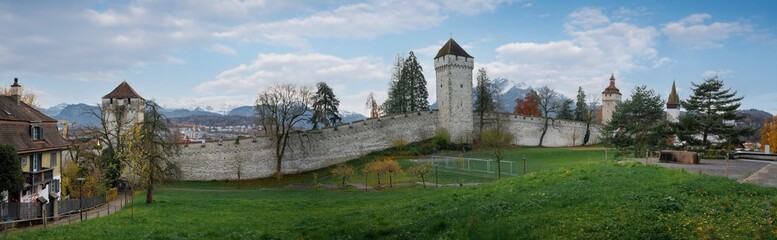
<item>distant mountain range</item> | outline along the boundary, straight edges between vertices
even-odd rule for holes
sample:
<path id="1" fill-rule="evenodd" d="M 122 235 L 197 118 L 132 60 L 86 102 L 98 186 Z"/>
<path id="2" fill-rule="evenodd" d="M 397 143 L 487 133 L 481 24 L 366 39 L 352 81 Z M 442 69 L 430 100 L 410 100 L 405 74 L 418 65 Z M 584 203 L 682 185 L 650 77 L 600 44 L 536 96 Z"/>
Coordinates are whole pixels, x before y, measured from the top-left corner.
<path id="1" fill-rule="evenodd" d="M 217 126 L 242 125 L 249 125 L 256 122 L 256 112 L 253 106 L 240 106 L 228 110 L 224 109 L 219 109 L 223 114 L 205 110 L 206 108 L 196 107 L 192 109 L 173 109 L 161 108 L 161 113 L 166 116 L 174 122 L 186 122 L 200 125 Z M 94 105 L 89 105 L 81 103 L 77 104 L 63 104 L 65 103 L 48 108 L 41 109 L 41 112 L 58 120 L 63 120 L 70 123 L 74 123 L 78 126 L 90 126 L 99 124 L 99 120 L 93 113 L 99 114 L 99 108 Z M 367 117 L 359 113 L 344 111 L 340 111 L 343 123 L 365 119 Z M 304 124 L 300 127 L 307 128 L 313 127 L 309 124 Z"/>

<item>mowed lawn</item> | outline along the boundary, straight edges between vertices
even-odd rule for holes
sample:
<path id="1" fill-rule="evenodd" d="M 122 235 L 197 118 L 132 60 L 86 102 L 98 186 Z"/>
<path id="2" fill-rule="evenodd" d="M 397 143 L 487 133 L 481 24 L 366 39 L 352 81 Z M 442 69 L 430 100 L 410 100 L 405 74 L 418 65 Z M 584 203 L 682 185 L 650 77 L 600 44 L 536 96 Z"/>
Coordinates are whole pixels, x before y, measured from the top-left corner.
<path id="1" fill-rule="evenodd" d="M 156 203 L 149 205 L 140 202 L 143 196 L 137 196 L 133 219 L 128 208 L 110 216 L 77 224 L 39 230 L 14 233 L 4 237 L 11 239 L 307 239 L 535 239 L 539 238 L 586 239 L 777 239 L 777 189 L 739 183 L 723 178 L 690 173 L 684 171 L 636 164 L 587 162 L 551 168 L 472 187 L 456 188 L 425 188 L 418 186 L 398 188 L 380 191 L 346 190 L 297 190 L 293 189 L 226 191 L 161 190 L 156 195 Z"/>

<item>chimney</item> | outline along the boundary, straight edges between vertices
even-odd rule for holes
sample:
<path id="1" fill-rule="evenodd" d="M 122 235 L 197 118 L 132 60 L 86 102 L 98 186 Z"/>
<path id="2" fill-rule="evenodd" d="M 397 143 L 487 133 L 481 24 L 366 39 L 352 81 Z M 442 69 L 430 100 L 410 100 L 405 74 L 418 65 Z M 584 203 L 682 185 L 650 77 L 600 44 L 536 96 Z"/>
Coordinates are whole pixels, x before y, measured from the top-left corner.
<path id="1" fill-rule="evenodd" d="M 18 78 L 14 78 L 14 82 L 11 86 L 10 91 L 11 91 L 11 95 L 16 101 L 18 105 L 20 101 L 20 96 L 22 89 L 21 90 L 21 85 L 18 84 Z"/>

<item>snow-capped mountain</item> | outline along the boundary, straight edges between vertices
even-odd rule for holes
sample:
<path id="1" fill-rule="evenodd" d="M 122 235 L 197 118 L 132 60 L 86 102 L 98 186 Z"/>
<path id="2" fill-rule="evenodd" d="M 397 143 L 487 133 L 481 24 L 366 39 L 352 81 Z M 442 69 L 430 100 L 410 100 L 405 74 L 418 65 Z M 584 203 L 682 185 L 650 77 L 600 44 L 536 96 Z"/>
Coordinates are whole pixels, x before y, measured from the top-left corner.
<path id="1" fill-rule="evenodd" d="M 52 116 L 59 115 L 63 109 L 65 109 L 70 104 L 62 103 L 57 105 L 56 105 L 49 108 L 45 108 L 41 109 L 41 112 L 49 116 Z"/>
<path id="2" fill-rule="evenodd" d="M 241 105 L 225 104 L 212 105 L 208 105 L 200 104 L 195 102 L 191 102 L 191 103 L 167 105 L 161 106 L 167 109 L 173 110 L 177 109 L 181 109 L 193 111 L 198 112 L 207 112 L 216 113 L 222 115 L 228 115 L 230 111 L 236 108 L 241 107 Z"/>

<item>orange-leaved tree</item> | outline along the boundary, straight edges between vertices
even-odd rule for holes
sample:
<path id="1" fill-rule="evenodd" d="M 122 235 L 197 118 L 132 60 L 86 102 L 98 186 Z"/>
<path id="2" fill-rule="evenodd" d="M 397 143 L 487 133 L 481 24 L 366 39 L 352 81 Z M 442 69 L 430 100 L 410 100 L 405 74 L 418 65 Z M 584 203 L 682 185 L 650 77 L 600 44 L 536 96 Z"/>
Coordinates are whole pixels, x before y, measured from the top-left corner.
<path id="1" fill-rule="evenodd" d="M 761 136 L 760 140 L 761 144 L 765 147 L 765 145 L 769 144 L 772 152 L 777 148 L 777 115 L 773 119 L 767 120 L 761 130 Z"/>
<path id="2" fill-rule="evenodd" d="M 538 95 L 535 90 L 530 90 L 525 94 L 524 98 L 520 98 L 516 99 L 516 105 L 514 109 L 514 113 L 519 114 L 530 116 L 537 116 L 537 117 L 541 116 L 540 105 L 540 100 Z"/>
<path id="3" fill-rule="evenodd" d="M 401 173 L 402 171 L 401 166 L 399 165 L 397 161 L 390 157 L 385 157 L 383 161 L 383 165 L 385 172 L 389 173 L 390 187 L 393 187 L 393 181 L 392 177 L 394 174 Z"/>

